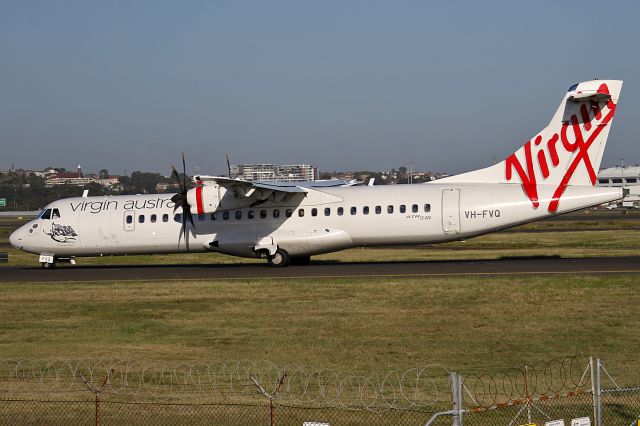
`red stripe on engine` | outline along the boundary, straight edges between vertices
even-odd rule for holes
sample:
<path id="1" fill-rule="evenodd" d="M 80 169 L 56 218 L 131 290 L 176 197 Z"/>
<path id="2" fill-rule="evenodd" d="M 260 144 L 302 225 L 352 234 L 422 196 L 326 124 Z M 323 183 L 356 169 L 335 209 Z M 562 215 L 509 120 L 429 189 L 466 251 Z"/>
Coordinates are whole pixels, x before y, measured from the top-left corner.
<path id="1" fill-rule="evenodd" d="M 198 186 L 197 188 L 196 186 L 196 200 L 197 210 L 198 214 L 204 214 L 203 202 L 202 197 L 202 192 L 203 188 L 202 186 Z"/>

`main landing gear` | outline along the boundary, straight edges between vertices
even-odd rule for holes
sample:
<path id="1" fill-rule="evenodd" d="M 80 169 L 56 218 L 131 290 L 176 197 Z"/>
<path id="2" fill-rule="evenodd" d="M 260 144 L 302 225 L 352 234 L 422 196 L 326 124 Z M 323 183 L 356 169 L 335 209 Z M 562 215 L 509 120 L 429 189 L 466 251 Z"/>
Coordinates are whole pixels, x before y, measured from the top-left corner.
<path id="1" fill-rule="evenodd" d="M 287 266 L 291 263 L 291 259 L 289 255 L 286 251 L 282 249 L 278 249 L 273 255 L 267 255 L 267 260 L 269 265 L 275 267 L 283 267 Z"/>
<path id="2" fill-rule="evenodd" d="M 298 257 L 292 257 L 291 260 L 291 264 L 294 265 L 307 265 L 310 263 L 311 257 L 309 256 L 300 256 Z"/>
<path id="3" fill-rule="evenodd" d="M 310 262 L 310 256 L 301 256 L 291 257 L 288 252 L 282 249 L 279 249 L 272 255 L 267 254 L 266 259 L 267 257 L 268 264 L 273 267 L 283 267 L 291 265 L 308 265 Z"/>

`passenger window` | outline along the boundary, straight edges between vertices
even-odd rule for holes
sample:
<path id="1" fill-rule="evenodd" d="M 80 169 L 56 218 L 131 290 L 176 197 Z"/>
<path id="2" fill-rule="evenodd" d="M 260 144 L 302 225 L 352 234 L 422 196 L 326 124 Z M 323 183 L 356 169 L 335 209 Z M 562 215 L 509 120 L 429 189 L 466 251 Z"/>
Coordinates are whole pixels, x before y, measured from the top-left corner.
<path id="1" fill-rule="evenodd" d="M 253 210 L 248 210 L 247 214 L 247 218 L 251 220 L 253 220 L 255 217 L 255 211 Z"/>
<path id="2" fill-rule="evenodd" d="M 261 219 L 265 219 L 267 216 L 267 211 L 263 209 L 261 210 L 260 211 L 260 217 Z"/>
<path id="3" fill-rule="evenodd" d="M 287 218 L 291 217 L 293 212 L 292 209 L 286 209 L 285 214 Z"/>
<path id="4" fill-rule="evenodd" d="M 182 222 L 181 218 L 182 218 L 181 214 L 175 214 L 174 217 L 174 221 L 179 223 Z"/>
<path id="5" fill-rule="evenodd" d="M 331 209 L 329 208 L 325 208 L 324 211 L 324 215 L 326 216 L 330 216 L 331 213 Z"/>
<path id="6" fill-rule="evenodd" d="M 430 212 L 430 204 L 425 204 L 424 207 L 424 212 Z"/>
<path id="7" fill-rule="evenodd" d="M 317 216 L 318 212 L 317 208 L 312 208 L 311 212 L 312 216 L 315 216 L 313 217 Z"/>
<path id="8" fill-rule="evenodd" d="M 238 210 L 235 213 L 235 219 L 237 220 L 241 220 L 242 218 L 242 211 Z"/>
<path id="9" fill-rule="evenodd" d="M 406 211 L 406 206 L 404 205 L 400 205 L 399 209 L 400 213 L 405 213 Z"/>
<path id="10" fill-rule="evenodd" d="M 357 208 L 355 207 L 351 207 L 350 210 L 351 215 L 356 215 L 357 211 Z"/>
<path id="11" fill-rule="evenodd" d="M 419 210 L 419 208 L 417 204 L 413 204 L 412 207 L 412 211 L 413 213 L 417 213 Z"/>
<path id="12" fill-rule="evenodd" d="M 58 209 L 53 209 L 52 214 L 52 219 L 58 219 L 60 218 L 60 214 Z"/>
<path id="13" fill-rule="evenodd" d="M 382 208 L 381 206 L 376 206 L 375 209 L 375 213 L 377 214 L 381 214 Z"/>
<path id="14" fill-rule="evenodd" d="M 144 223 L 145 221 L 145 216 L 143 215 L 139 215 L 138 220 L 140 224 Z"/>
<path id="15" fill-rule="evenodd" d="M 274 209 L 273 212 L 273 218 L 279 218 L 280 214 L 280 210 L 278 209 Z"/>
<path id="16" fill-rule="evenodd" d="M 394 211 L 394 206 L 392 205 L 388 205 L 387 208 L 387 212 L 388 214 L 392 214 Z"/>
<path id="17" fill-rule="evenodd" d="M 204 221 L 206 217 L 204 214 L 199 214 L 198 217 L 198 221 Z"/>
<path id="18" fill-rule="evenodd" d="M 132 224 L 133 222 L 133 216 L 131 215 L 127 215 L 126 218 L 126 223 L 128 224 Z"/>
<path id="19" fill-rule="evenodd" d="M 299 217 L 304 217 L 304 209 L 299 209 L 298 212 Z"/>
<path id="20" fill-rule="evenodd" d="M 343 207 L 339 207 L 337 210 L 337 214 L 340 216 L 342 216 L 344 213 L 344 209 Z"/>
<path id="21" fill-rule="evenodd" d="M 364 206 L 363 209 L 363 213 L 364 215 L 368 215 L 369 213 L 369 206 Z"/>
<path id="22" fill-rule="evenodd" d="M 228 220 L 229 218 L 229 213 L 228 211 L 224 211 L 222 215 L 223 220 Z"/>
<path id="23" fill-rule="evenodd" d="M 167 214 L 163 214 L 162 219 L 163 222 L 168 222 L 169 218 L 169 215 Z"/>
<path id="24" fill-rule="evenodd" d="M 157 216 L 156 214 L 152 214 L 150 217 L 150 221 L 153 223 L 155 223 L 157 220 Z"/>

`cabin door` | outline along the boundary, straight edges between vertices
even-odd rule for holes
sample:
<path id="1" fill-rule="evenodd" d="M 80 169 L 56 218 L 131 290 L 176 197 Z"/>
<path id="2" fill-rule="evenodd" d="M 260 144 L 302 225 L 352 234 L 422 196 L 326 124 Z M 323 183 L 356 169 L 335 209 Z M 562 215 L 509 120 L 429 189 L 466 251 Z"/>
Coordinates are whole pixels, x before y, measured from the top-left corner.
<path id="1" fill-rule="evenodd" d="M 442 223 L 445 234 L 458 233 L 460 230 L 460 189 L 447 189 L 442 191 Z"/>

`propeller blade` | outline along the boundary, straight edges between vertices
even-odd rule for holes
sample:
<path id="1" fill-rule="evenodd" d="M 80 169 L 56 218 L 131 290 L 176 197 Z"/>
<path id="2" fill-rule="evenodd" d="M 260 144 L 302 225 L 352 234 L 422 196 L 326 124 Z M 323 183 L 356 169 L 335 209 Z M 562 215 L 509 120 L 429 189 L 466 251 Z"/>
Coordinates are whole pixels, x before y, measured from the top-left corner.
<path id="1" fill-rule="evenodd" d="M 182 224 L 179 235 L 178 246 L 179 247 L 183 236 L 185 242 L 186 250 L 189 251 L 189 233 L 187 227 L 187 223 L 191 223 L 191 232 L 193 232 L 195 237 L 195 225 L 191 211 L 191 207 L 188 202 L 187 195 L 188 191 L 186 177 L 186 164 L 184 152 L 182 153 L 183 173 L 182 179 L 180 179 L 180 175 L 175 166 L 172 166 L 172 172 L 171 176 L 177 180 L 179 187 L 179 192 L 171 197 L 171 201 L 174 202 L 174 213 L 178 208 L 182 208 Z"/>
<path id="2" fill-rule="evenodd" d="M 172 179 L 174 176 L 179 186 L 180 192 L 182 193 L 186 192 L 182 185 L 182 183 L 180 179 L 179 174 L 176 169 L 175 166 L 172 166 L 172 175 L 171 173 Z"/>
<path id="3" fill-rule="evenodd" d="M 187 228 L 187 218 L 186 211 L 185 211 L 182 218 L 183 220 L 182 226 L 182 230 L 184 237 L 186 249 L 187 253 L 189 250 L 189 242 Z"/>
<path id="4" fill-rule="evenodd" d="M 186 192 L 187 185 L 186 184 L 186 165 L 184 152 L 182 153 L 183 171 L 183 192 Z"/>
<path id="5" fill-rule="evenodd" d="M 229 158 L 228 154 L 226 154 L 226 158 L 228 169 L 228 176 L 230 179 L 231 175 L 231 171 Z"/>
<path id="6" fill-rule="evenodd" d="M 188 219 L 191 224 L 193 228 L 195 228 L 194 219 L 193 221 L 193 216 L 190 210 L 187 210 L 187 215 Z"/>

